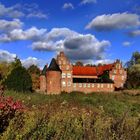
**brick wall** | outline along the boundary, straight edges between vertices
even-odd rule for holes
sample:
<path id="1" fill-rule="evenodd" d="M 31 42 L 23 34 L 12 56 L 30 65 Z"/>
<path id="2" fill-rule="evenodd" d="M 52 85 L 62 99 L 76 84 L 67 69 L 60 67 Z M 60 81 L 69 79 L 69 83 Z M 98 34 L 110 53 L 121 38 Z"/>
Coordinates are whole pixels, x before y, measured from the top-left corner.
<path id="1" fill-rule="evenodd" d="M 87 93 L 94 92 L 100 92 L 98 91 L 103 92 L 110 92 L 114 91 L 114 84 L 112 83 L 107 84 L 109 83 L 73 83 L 73 91 L 79 91 Z"/>
<path id="2" fill-rule="evenodd" d="M 41 75 L 40 78 L 40 91 L 45 92 L 46 92 L 46 77 L 43 75 Z"/>
<path id="3" fill-rule="evenodd" d="M 61 92 L 61 72 L 59 71 L 47 71 L 46 76 L 47 74 L 46 78 L 47 76 L 47 83 L 46 81 L 47 85 L 47 94 L 60 94 Z"/>

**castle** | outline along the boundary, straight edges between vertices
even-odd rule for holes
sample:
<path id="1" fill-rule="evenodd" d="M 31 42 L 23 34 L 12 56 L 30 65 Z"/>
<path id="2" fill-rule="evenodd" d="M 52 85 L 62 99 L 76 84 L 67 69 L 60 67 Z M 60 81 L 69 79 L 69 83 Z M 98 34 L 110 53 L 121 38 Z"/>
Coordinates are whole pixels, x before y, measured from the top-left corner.
<path id="1" fill-rule="evenodd" d="M 44 92 L 46 94 L 59 94 L 63 91 L 67 92 L 76 91 L 81 91 L 86 93 L 93 92 L 99 92 L 97 91 L 106 92 L 111 92 L 115 90 L 117 88 L 123 88 L 125 82 L 127 77 L 127 73 L 125 69 L 122 67 L 122 63 L 118 60 L 111 64 L 109 64 L 98 66 L 73 66 L 65 55 L 64 52 L 60 52 L 57 56 L 56 59 L 53 58 L 48 68 L 47 64 L 42 71 L 40 77 L 40 91 Z"/>

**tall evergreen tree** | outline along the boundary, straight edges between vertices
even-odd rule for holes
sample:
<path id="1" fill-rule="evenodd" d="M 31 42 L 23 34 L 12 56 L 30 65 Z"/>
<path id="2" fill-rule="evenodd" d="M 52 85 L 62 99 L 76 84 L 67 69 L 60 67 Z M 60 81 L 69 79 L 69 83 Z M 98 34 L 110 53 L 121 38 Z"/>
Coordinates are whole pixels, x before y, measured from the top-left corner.
<path id="1" fill-rule="evenodd" d="M 7 77 L 7 78 L 4 83 L 6 85 L 7 89 L 12 90 L 25 92 L 26 91 L 30 91 L 32 88 L 32 82 L 31 77 L 25 68 L 21 66 L 16 66 L 18 67 L 15 67 Z"/>

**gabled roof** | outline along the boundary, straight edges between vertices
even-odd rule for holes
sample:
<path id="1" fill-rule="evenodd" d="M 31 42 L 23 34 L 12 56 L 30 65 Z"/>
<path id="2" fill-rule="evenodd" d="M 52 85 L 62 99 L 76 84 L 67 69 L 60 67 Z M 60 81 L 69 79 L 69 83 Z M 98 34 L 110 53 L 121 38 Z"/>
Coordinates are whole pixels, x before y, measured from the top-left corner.
<path id="1" fill-rule="evenodd" d="M 51 60 L 51 62 L 47 70 L 48 71 L 60 71 L 61 73 L 61 68 L 60 70 L 59 66 L 54 58 Z"/>
<path id="2" fill-rule="evenodd" d="M 108 65 L 98 66 L 97 67 L 95 66 L 91 67 L 93 66 L 73 66 L 73 75 L 86 76 L 97 76 L 103 74 L 103 72 L 107 70 L 111 70 L 112 69 L 114 64 L 106 64 Z"/>

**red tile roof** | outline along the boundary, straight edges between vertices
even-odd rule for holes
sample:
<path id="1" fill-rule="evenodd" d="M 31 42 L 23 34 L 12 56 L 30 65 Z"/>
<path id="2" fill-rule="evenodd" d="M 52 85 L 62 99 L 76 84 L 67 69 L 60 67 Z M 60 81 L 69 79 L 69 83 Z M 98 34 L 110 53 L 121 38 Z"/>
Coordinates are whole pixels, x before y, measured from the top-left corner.
<path id="1" fill-rule="evenodd" d="M 97 76 L 103 74 L 104 71 L 107 70 L 111 70 L 114 64 L 106 64 L 108 65 L 94 67 L 88 66 L 73 66 L 73 75 L 90 76 Z"/>

